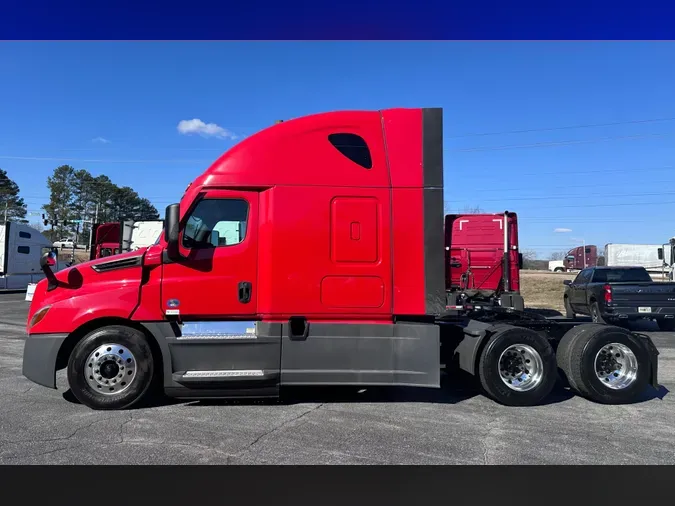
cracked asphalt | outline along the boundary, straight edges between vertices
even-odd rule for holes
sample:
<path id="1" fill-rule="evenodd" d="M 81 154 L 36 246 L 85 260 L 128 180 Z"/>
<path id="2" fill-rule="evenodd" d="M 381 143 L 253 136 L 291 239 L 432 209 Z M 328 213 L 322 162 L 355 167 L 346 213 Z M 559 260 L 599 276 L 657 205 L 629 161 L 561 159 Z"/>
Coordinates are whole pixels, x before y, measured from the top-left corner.
<path id="1" fill-rule="evenodd" d="M 660 351 L 660 392 L 646 393 L 640 403 L 624 406 L 601 406 L 557 389 L 547 405 L 531 408 L 507 408 L 481 396 L 469 382 L 453 382 L 441 390 L 392 389 L 356 390 L 306 389 L 290 391 L 281 402 L 183 402 L 161 401 L 151 407 L 120 412 L 96 412 L 77 404 L 69 394 L 63 370 L 58 375 L 58 391 L 32 384 L 21 375 L 25 319 L 28 306 L 23 294 L 0 294 L 0 464 L 605 464 L 675 464 L 675 401 L 668 391 L 675 389 L 675 333 L 649 332 Z"/>

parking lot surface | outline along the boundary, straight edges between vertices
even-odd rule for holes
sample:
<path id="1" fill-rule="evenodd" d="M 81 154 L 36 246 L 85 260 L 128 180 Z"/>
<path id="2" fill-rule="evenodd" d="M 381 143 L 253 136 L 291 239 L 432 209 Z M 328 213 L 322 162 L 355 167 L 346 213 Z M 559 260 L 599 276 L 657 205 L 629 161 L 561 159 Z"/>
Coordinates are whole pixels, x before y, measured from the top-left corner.
<path id="1" fill-rule="evenodd" d="M 5 464 L 658 464 L 675 463 L 675 401 L 668 391 L 675 388 L 675 333 L 649 332 L 660 351 L 660 392 L 646 393 L 642 402 L 625 406 L 601 406 L 558 389 L 547 405 L 527 408 L 505 408 L 480 395 L 470 384 L 450 385 L 438 390 L 397 389 L 356 390 L 311 389 L 294 391 L 281 402 L 161 402 L 152 407 L 119 412 L 96 412 L 76 403 L 69 394 L 63 370 L 57 374 L 58 391 L 32 384 L 21 373 L 25 321 L 29 303 L 24 301 L 24 294 L 0 294 L 0 463 Z"/>

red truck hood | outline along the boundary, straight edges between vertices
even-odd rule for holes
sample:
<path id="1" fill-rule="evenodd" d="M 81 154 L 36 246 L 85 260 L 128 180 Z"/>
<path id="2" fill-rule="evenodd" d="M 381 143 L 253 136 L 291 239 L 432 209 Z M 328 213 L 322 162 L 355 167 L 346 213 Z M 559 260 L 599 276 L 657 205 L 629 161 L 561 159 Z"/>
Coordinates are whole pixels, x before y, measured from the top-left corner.
<path id="1" fill-rule="evenodd" d="M 30 307 L 27 322 L 27 332 L 34 333 L 69 332 L 75 329 L 86 314 L 95 312 L 99 315 L 125 318 L 130 316 L 137 304 L 142 275 L 142 265 L 146 247 L 141 249 L 81 263 L 54 273 L 60 285 L 51 291 L 47 290 L 49 280 L 43 279 L 37 284 Z M 46 306 L 51 306 L 46 317 L 32 329 L 29 325 L 35 313 Z"/>

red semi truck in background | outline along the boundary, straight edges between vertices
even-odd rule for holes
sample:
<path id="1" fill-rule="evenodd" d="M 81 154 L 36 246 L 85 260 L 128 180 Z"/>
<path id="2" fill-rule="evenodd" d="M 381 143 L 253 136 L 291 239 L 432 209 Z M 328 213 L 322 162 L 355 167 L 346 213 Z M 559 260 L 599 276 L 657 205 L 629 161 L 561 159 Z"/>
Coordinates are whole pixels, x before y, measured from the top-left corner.
<path id="1" fill-rule="evenodd" d="M 579 271 L 589 267 L 595 267 L 598 261 L 597 248 L 595 245 L 584 245 L 572 249 L 567 252 L 563 260 L 554 261 L 549 261 L 549 270 L 556 272 L 560 272 Z"/>
<path id="2" fill-rule="evenodd" d="M 90 249 L 90 260 L 101 258 L 146 247 L 154 243 L 161 232 L 163 224 L 162 220 L 153 220 L 139 221 L 128 220 L 120 222 L 112 222 L 95 224 L 92 230 L 93 237 L 92 246 Z"/>
<path id="3" fill-rule="evenodd" d="M 506 405 L 538 405 L 551 391 L 561 370 L 573 390 L 595 401 L 609 403 L 631 402 L 650 384 L 657 386 L 657 353 L 650 338 L 615 326 L 581 323 L 571 319 L 548 319 L 499 304 L 456 304 L 457 292 L 446 288 L 454 283 L 447 253 L 453 243 L 444 232 L 442 109 L 390 109 L 379 111 L 343 111 L 312 115 L 279 123 L 250 136 L 226 152 L 188 186 L 179 203 L 167 207 L 163 235 L 153 246 L 107 258 L 98 259 L 55 273 L 51 271 L 52 254 L 43 256 L 42 265 L 47 278 L 37 285 L 29 311 L 22 373 L 33 382 L 56 389 L 56 371 L 65 368 L 70 389 L 79 401 L 93 409 L 123 409 L 147 399 L 157 387 L 176 398 L 276 397 L 284 387 L 300 385 L 409 386 L 440 388 L 441 371 L 458 368 L 476 376 L 485 394 Z M 450 237 L 455 233 L 453 218 L 448 218 Z"/>

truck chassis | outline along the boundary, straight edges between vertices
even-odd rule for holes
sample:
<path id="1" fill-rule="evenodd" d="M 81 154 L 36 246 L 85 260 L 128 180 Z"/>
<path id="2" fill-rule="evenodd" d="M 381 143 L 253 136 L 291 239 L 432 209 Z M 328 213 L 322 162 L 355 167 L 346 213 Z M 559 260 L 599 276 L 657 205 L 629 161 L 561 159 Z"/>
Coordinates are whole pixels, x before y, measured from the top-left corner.
<path id="1" fill-rule="evenodd" d="M 29 335 L 24 356 L 24 375 L 40 384 L 56 389 L 55 370 L 66 368 L 71 389 L 80 402 L 94 409 L 123 409 L 149 398 L 155 387 L 162 387 L 167 396 L 179 398 L 278 398 L 281 386 L 316 385 L 395 386 L 440 387 L 440 372 L 459 369 L 475 377 L 484 393 L 502 405 L 525 406 L 541 404 L 559 381 L 593 402 L 612 404 L 635 402 L 649 385 L 658 389 L 658 351 L 649 337 L 618 327 L 566 318 L 549 318 L 507 307 L 490 305 L 452 308 L 430 321 L 399 317 L 391 324 L 368 325 L 313 323 L 297 316 L 285 322 L 256 322 L 255 332 L 244 334 L 206 333 L 189 329 L 194 323 L 160 322 L 110 324 L 65 335 Z M 352 358 L 345 368 L 344 354 L 355 349 L 362 348 L 361 358 Z"/>

